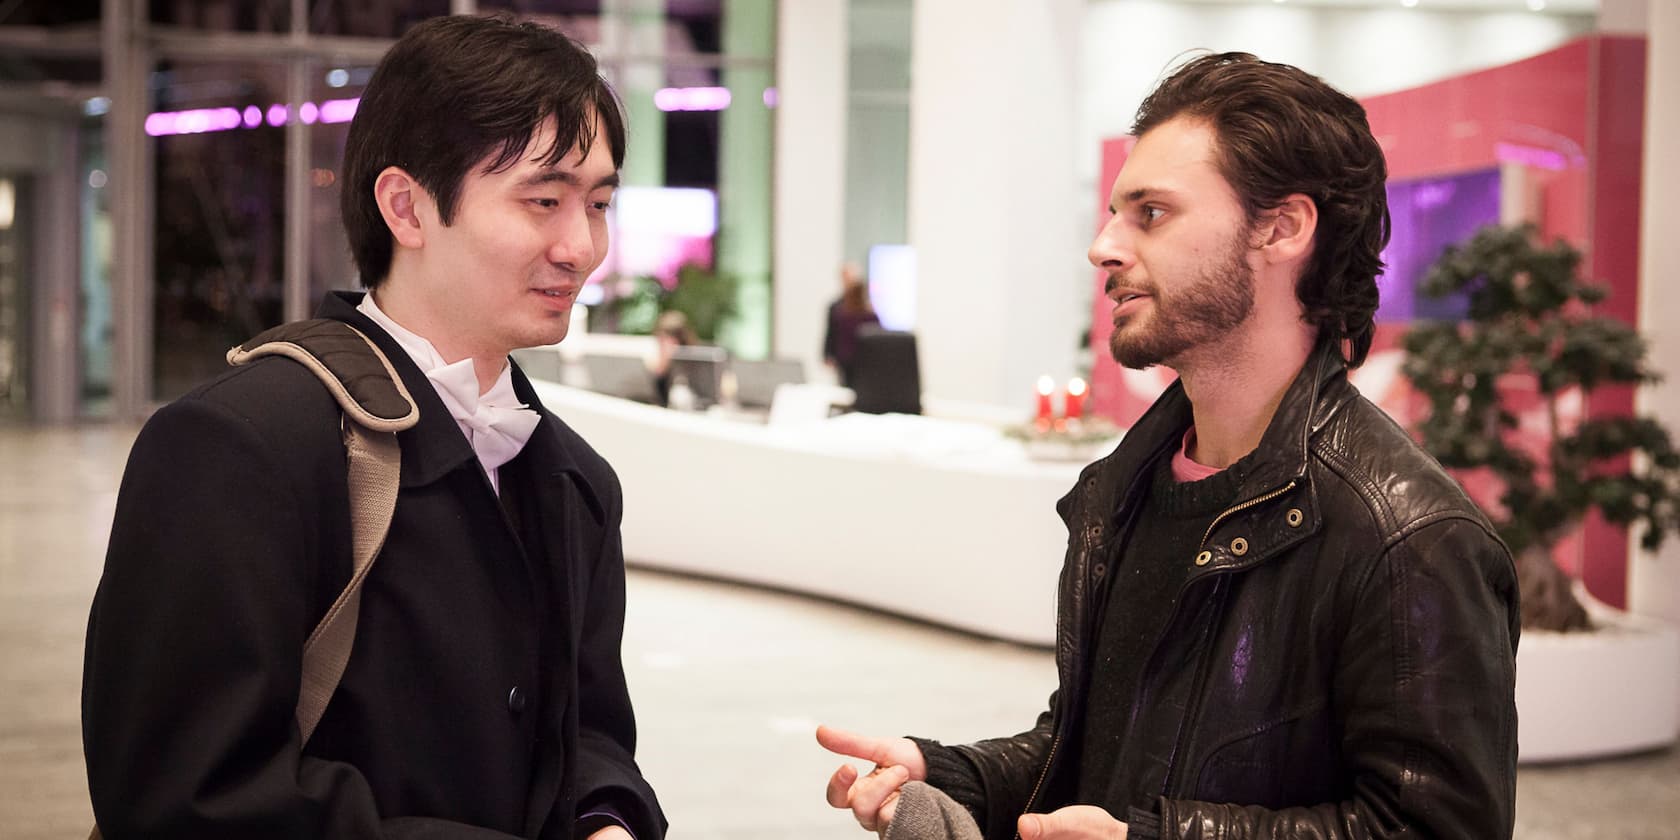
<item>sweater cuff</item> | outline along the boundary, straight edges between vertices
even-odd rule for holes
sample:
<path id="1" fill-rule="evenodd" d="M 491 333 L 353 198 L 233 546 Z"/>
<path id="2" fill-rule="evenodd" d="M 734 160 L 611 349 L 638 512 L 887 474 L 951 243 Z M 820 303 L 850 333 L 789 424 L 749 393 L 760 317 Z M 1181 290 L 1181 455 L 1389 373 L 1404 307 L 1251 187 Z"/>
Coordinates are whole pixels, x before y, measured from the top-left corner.
<path id="1" fill-rule="evenodd" d="M 964 806 L 979 825 L 985 826 L 985 793 L 979 771 L 976 765 L 959 750 L 944 745 L 936 741 L 906 735 L 921 751 L 927 771 L 927 782 Z"/>
<path id="2" fill-rule="evenodd" d="M 1127 840 L 1161 840 L 1161 825 L 1159 815 L 1133 807 L 1128 809 L 1126 821 L 1127 825 Z"/>

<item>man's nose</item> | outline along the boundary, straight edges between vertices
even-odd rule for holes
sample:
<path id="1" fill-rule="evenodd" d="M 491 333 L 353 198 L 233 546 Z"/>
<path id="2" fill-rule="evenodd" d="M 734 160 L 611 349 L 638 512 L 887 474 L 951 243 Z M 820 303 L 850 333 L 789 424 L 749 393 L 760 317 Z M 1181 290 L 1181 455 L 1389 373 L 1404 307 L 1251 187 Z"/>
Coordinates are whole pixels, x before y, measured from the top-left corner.
<path id="1" fill-rule="evenodd" d="M 1134 260 L 1131 239 L 1122 218 L 1119 214 L 1110 217 L 1097 234 L 1088 251 L 1088 260 L 1096 268 L 1112 271 L 1123 270 L 1131 265 Z"/>
<path id="2" fill-rule="evenodd" d="M 551 263 L 571 271 L 581 271 L 593 267 L 595 260 L 595 245 L 591 220 L 587 211 L 580 207 L 556 220 L 547 256 Z"/>

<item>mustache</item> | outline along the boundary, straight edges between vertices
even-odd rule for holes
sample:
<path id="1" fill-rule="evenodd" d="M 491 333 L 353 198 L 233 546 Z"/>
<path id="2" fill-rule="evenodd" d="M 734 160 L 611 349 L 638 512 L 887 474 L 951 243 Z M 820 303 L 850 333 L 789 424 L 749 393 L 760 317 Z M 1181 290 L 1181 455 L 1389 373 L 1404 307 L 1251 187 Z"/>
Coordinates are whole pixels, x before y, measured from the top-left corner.
<path id="1" fill-rule="evenodd" d="M 1106 278 L 1103 293 L 1105 297 L 1112 297 L 1114 293 L 1123 283 L 1124 278 L 1110 273 Z M 1145 294 L 1156 295 L 1157 291 L 1152 285 L 1144 285 L 1132 286 L 1138 291 Z"/>

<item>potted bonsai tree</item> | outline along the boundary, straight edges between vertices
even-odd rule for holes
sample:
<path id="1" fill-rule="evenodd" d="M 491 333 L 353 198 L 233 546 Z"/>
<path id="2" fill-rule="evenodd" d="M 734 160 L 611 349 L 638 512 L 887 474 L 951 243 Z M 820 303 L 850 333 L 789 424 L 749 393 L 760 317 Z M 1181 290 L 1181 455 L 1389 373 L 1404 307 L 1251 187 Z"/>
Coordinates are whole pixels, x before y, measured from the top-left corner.
<path id="1" fill-rule="evenodd" d="M 1566 417 L 1559 405 L 1567 398 L 1580 403 L 1597 388 L 1653 383 L 1659 378 L 1645 364 L 1645 341 L 1627 324 L 1592 312 L 1607 291 L 1578 278 L 1581 254 L 1567 243 L 1538 244 L 1534 228 L 1489 226 L 1461 245 L 1448 247 L 1423 280 L 1421 291 L 1431 297 L 1461 296 L 1468 304 L 1465 321 L 1420 323 L 1404 337 L 1404 374 L 1428 403 L 1428 414 L 1415 426 L 1424 446 L 1447 468 L 1490 474 L 1500 495 L 1488 512 L 1517 560 L 1524 627 L 1565 631 L 1590 628 L 1588 615 L 1574 595 L 1570 580 L 1552 560 L 1552 548 L 1595 509 L 1609 522 L 1640 526 L 1642 547 L 1653 551 L 1680 523 L 1680 459 L 1665 429 L 1653 420 L 1639 416 Z M 1514 433 L 1520 421 L 1508 397 L 1524 392 L 1537 401 L 1545 419 L 1541 445 L 1521 446 Z"/>

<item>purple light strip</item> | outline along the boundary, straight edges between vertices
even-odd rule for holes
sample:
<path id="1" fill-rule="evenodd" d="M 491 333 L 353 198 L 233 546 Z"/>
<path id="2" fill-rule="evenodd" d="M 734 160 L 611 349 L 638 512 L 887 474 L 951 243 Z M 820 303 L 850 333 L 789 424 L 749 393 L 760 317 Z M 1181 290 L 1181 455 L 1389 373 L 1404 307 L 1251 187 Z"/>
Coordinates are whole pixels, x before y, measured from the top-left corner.
<path id="1" fill-rule="evenodd" d="M 721 87 L 691 87 L 689 88 L 664 88 L 654 92 L 654 103 L 661 111 L 716 111 L 725 109 L 730 105 L 732 97 L 729 89 Z"/>
<path id="2" fill-rule="evenodd" d="M 265 124 L 272 127 L 284 126 L 290 117 L 290 109 L 284 103 L 275 103 L 264 110 L 255 105 L 248 105 L 242 110 L 230 107 L 152 113 L 146 118 L 144 126 L 147 134 L 153 137 L 205 133 L 238 129 L 253 129 Z M 299 106 L 298 115 L 304 124 L 332 124 L 348 122 L 354 117 L 360 98 L 325 100 L 320 103 L 306 102 Z"/>
<path id="3" fill-rule="evenodd" d="M 1507 142 L 1497 142 L 1495 148 L 1496 159 L 1502 162 L 1512 162 L 1546 170 L 1559 171 L 1569 168 L 1571 162 L 1570 156 L 1565 153 L 1523 144 Z M 1575 162 L 1580 166 L 1580 161 Z"/>
<path id="4" fill-rule="evenodd" d="M 284 126 L 290 118 L 290 109 L 283 103 L 275 103 L 265 109 L 250 104 L 242 109 L 227 107 L 150 113 L 145 122 L 146 134 L 155 137 L 257 128 L 265 124 L 271 127 Z M 716 111 L 725 109 L 732 104 L 731 90 L 721 87 L 691 87 L 687 88 L 663 88 L 654 93 L 654 103 L 661 111 Z M 298 117 L 306 124 L 333 124 L 350 122 L 359 104 L 359 98 L 304 102 L 298 109 Z M 777 105 L 776 88 L 766 88 L 762 97 L 765 106 L 773 108 Z"/>
<path id="5" fill-rule="evenodd" d="M 682 111 L 717 111 L 727 109 L 732 103 L 732 92 L 726 87 L 689 87 L 687 88 L 663 88 L 654 92 L 654 103 L 657 108 L 665 112 Z M 761 98 L 767 108 L 776 108 L 777 98 L 776 88 L 765 88 Z"/>

